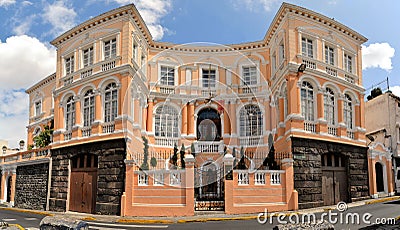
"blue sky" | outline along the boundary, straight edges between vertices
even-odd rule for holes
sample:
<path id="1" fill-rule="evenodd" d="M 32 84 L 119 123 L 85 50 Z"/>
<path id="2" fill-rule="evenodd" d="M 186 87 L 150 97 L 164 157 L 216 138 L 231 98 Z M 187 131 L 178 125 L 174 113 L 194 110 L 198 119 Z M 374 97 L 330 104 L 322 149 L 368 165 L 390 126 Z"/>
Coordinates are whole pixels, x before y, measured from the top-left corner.
<path id="1" fill-rule="evenodd" d="M 155 39 L 175 43 L 206 42 L 229 44 L 262 40 L 272 20 L 283 1 L 277 0 L 119 0 L 89 0 L 85 1 L 71 0 L 46 1 L 41 0 L 0 0 L 0 139 L 7 139 L 11 146 L 16 148 L 18 140 L 26 138 L 26 128 L 28 117 L 28 100 L 24 90 L 55 70 L 55 48 L 48 43 L 62 33 L 74 26 L 99 14 L 128 3 L 135 3 Z M 368 89 L 373 85 L 389 77 L 391 89 L 400 97 L 400 56 L 396 51 L 400 50 L 400 30 L 397 23 L 400 22 L 400 0 L 383 0 L 379 1 L 361 0 L 288 0 L 287 2 L 301 6 L 325 15 L 334 19 L 355 30 L 369 39 L 363 48 L 363 71 L 364 87 Z"/>

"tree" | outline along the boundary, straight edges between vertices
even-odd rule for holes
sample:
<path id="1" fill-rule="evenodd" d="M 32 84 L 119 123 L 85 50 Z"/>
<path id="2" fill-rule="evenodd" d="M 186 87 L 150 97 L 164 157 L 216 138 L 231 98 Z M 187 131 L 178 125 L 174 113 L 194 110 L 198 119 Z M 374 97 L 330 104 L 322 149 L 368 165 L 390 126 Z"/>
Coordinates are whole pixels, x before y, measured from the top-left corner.
<path id="1" fill-rule="evenodd" d="M 195 148 L 194 143 L 191 143 L 191 153 L 194 157 L 196 153 L 195 152 Z"/>
<path id="2" fill-rule="evenodd" d="M 141 170 L 147 170 L 149 169 L 148 158 L 148 150 L 149 146 L 148 145 L 148 141 L 146 137 L 144 136 L 142 136 L 143 141 L 144 145 L 143 151 L 144 151 L 143 161 L 141 166 L 140 167 Z"/>
<path id="3" fill-rule="evenodd" d="M 53 127 L 47 125 L 45 126 L 44 127 L 44 131 L 40 132 L 37 136 L 36 135 L 33 139 L 35 146 L 35 147 L 39 148 L 43 148 L 49 145 L 52 141 Z"/>
<path id="4" fill-rule="evenodd" d="M 246 169 L 245 159 L 245 155 L 243 145 L 240 150 L 240 160 L 238 164 L 238 169 Z"/>
<path id="5" fill-rule="evenodd" d="M 154 168 L 157 166 L 157 159 L 154 157 L 152 157 L 150 161 L 150 165 Z"/>
<path id="6" fill-rule="evenodd" d="M 180 152 L 180 156 L 181 168 L 185 168 L 184 155 L 185 157 L 185 147 L 183 143 L 182 142 L 182 146 Z"/>
<path id="7" fill-rule="evenodd" d="M 175 143 L 173 151 L 173 154 L 170 161 L 171 163 L 174 167 L 175 169 L 177 166 L 177 161 L 178 155 L 177 157 L 178 149 L 177 144 Z"/>
<path id="8" fill-rule="evenodd" d="M 376 97 L 377 97 L 382 94 L 382 91 L 380 87 L 376 87 L 378 88 L 375 88 L 371 90 L 371 94 L 367 97 L 367 100 L 370 100 Z"/>

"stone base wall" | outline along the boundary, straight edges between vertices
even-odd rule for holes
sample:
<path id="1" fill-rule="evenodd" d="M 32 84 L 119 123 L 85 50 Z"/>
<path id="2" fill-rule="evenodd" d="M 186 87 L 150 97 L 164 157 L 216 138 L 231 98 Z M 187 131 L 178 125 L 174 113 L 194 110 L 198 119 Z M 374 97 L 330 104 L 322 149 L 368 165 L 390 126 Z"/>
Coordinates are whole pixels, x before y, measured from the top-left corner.
<path id="1" fill-rule="evenodd" d="M 96 202 L 95 213 L 100 214 L 120 215 L 121 205 L 121 197 L 125 189 L 125 168 L 126 144 L 124 139 L 116 140 L 97 142 L 79 145 L 52 150 L 51 155 L 53 163 L 52 168 L 52 173 L 49 205 L 51 211 L 66 211 L 67 207 L 68 185 L 69 170 L 68 170 L 70 159 L 74 156 L 87 153 L 98 155 L 97 187 Z"/>
<path id="2" fill-rule="evenodd" d="M 15 207 L 19 208 L 39 210 L 45 210 L 47 202 L 47 194 L 49 165 L 49 163 L 43 163 L 41 164 L 30 165 L 24 166 L 18 166 L 16 172 L 15 200 Z"/>
<path id="3" fill-rule="evenodd" d="M 367 148 L 337 143 L 298 138 L 292 138 L 292 149 L 294 160 L 294 186 L 298 193 L 299 208 L 310 208 L 324 205 L 322 191 L 322 178 L 321 155 L 329 153 L 340 153 L 347 158 L 347 168 L 349 192 L 348 196 L 349 198 L 348 202 L 357 200 L 368 197 L 369 193 L 368 186 L 368 169 Z"/>

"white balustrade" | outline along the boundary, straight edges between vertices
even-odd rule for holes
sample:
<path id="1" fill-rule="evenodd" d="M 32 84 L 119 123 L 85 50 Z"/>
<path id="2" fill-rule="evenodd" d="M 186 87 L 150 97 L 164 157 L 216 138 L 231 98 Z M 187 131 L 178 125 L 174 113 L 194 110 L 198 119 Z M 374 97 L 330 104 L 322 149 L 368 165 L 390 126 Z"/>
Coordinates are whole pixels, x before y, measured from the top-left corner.
<path id="1" fill-rule="evenodd" d="M 88 69 L 81 72 L 81 78 L 83 79 L 92 75 L 93 70 L 92 69 Z"/>
<path id="2" fill-rule="evenodd" d="M 337 136 L 337 128 L 335 127 L 328 126 L 328 134 L 335 136 Z"/>
<path id="3" fill-rule="evenodd" d="M 336 69 L 330 67 L 326 67 L 326 73 L 332 76 L 336 77 L 338 74 Z"/>
<path id="4" fill-rule="evenodd" d="M 138 175 L 138 185 L 140 186 L 144 186 L 148 185 L 148 174 L 145 172 L 139 172 Z"/>
<path id="5" fill-rule="evenodd" d="M 106 122 L 108 123 L 104 123 L 102 126 L 102 132 L 105 133 L 113 133 L 115 130 L 115 123 L 113 122 Z"/>
<path id="6" fill-rule="evenodd" d="M 246 137 L 239 137 L 240 145 L 245 146 L 258 146 L 261 142 L 262 144 L 262 136 L 250 136 Z"/>
<path id="7" fill-rule="evenodd" d="M 238 185 L 248 185 L 249 183 L 249 171 L 245 170 L 238 170 Z"/>
<path id="8" fill-rule="evenodd" d="M 65 132 L 64 133 L 64 141 L 66 141 L 71 140 L 72 136 L 72 131 L 67 131 Z"/>
<path id="9" fill-rule="evenodd" d="M 172 147 L 178 144 L 178 138 L 166 137 L 155 137 L 155 144 L 158 145 L 163 146 L 167 146 Z"/>
<path id="10" fill-rule="evenodd" d="M 182 181 L 182 173 L 185 171 L 183 170 L 171 170 L 169 171 L 170 185 L 181 185 Z"/>
<path id="11" fill-rule="evenodd" d="M 197 153 L 215 153 L 217 152 L 222 153 L 223 151 L 224 145 L 222 141 L 199 141 L 194 143 L 195 151 Z"/>
<path id="12" fill-rule="evenodd" d="M 304 130 L 308 132 L 316 133 L 316 124 L 312 122 L 305 121 L 304 124 Z"/>
<path id="13" fill-rule="evenodd" d="M 315 61 L 310 60 L 306 60 L 304 59 L 303 58 L 302 63 L 305 64 L 308 69 L 316 69 L 317 66 Z"/>
<path id="14" fill-rule="evenodd" d="M 270 181 L 271 185 L 277 185 L 281 184 L 281 172 L 274 171 L 270 171 Z"/>
<path id="15" fill-rule="evenodd" d="M 355 139 L 355 135 L 353 131 L 349 131 L 348 129 L 347 133 L 347 137 L 351 139 Z"/>
<path id="16" fill-rule="evenodd" d="M 265 185 L 266 181 L 265 180 L 265 172 L 263 171 L 258 171 L 254 173 L 254 183 L 257 185 Z"/>
<path id="17" fill-rule="evenodd" d="M 90 126 L 88 127 L 83 127 L 82 130 L 82 137 L 87 137 L 91 136 L 91 130 L 92 130 Z"/>
<path id="18" fill-rule="evenodd" d="M 111 69 L 115 68 L 116 64 L 116 61 L 114 60 L 112 61 L 110 61 L 102 64 L 101 67 L 102 71 L 107 71 Z"/>

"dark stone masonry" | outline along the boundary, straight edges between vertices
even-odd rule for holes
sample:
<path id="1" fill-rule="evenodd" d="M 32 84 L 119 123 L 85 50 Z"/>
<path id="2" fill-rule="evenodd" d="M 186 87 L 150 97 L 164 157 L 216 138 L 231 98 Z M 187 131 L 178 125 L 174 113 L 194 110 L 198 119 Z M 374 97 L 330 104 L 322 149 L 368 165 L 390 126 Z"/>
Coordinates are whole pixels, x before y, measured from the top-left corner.
<path id="1" fill-rule="evenodd" d="M 368 198 L 369 193 L 368 182 L 368 169 L 367 148 L 344 144 L 331 142 L 308 139 L 296 138 L 292 138 L 292 149 L 294 160 L 294 186 L 298 193 L 299 205 L 299 209 L 323 206 L 324 203 L 322 191 L 322 172 L 321 155 L 329 153 L 338 153 L 347 158 L 346 172 L 347 170 L 348 197 L 350 199 L 345 202 L 350 202 Z"/>
<path id="2" fill-rule="evenodd" d="M 71 158 L 77 155 L 84 154 L 94 154 L 98 156 L 97 185 L 97 194 L 92 194 L 96 197 L 95 214 L 120 215 L 121 203 L 121 197 L 125 189 L 125 166 L 126 144 L 124 139 L 114 140 L 84 144 L 51 150 L 52 163 L 52 171 L 50 195 L 49 205 L 51 211 L 66 211 L 67 203 L 69 167 L 69 163 Z"/>
<path id="3" fill-rule="evenodd" d="M 48 177 L 49 163 L 43 163 L 41 164 L 30 165 L 24 166 L 18 166 L 16 171 L 17 177 L 16 175 L 15 200 L 15 206 L 18 208 L 30 209 L 39 210 L 46 210 L 47 197 Z"/>

